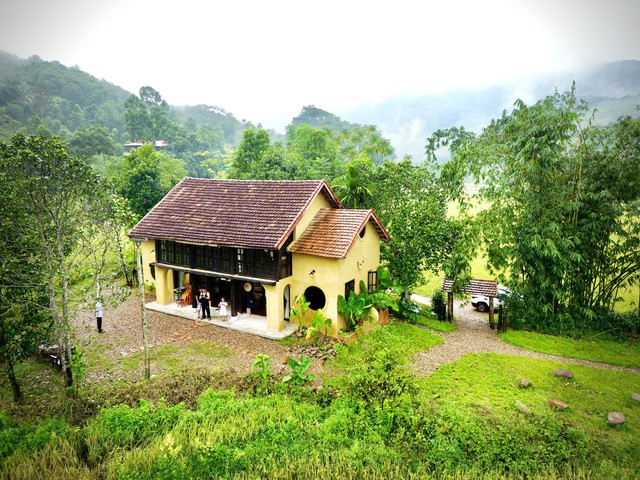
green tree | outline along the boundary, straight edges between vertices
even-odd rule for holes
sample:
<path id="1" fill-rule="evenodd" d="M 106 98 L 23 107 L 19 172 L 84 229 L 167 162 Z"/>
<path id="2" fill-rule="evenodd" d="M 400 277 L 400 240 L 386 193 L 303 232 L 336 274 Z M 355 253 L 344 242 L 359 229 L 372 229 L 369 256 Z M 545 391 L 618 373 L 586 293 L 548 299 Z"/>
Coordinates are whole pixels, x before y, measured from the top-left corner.
<path id="1" fill-rule="evenodd" d="M 242 139 L 238 147 L 233 156 L 230 174 L 230 178 L 245 179 L 254 179 L 253 174 L 254 164 L 262 163 L 264 157 L 270 149 L 270 138 L 268 133 L 264 130 L 244 129 Z"/>
<path id="2" fill-rule="evenodd" d="M 3 193 L 3 200 L 0 204 L 0 358 L 4 366 L 12 389 L 14 402 L 19 403 L 23 401 L 23 396 L 13 367 L 28 355 L 34 352 L 36 347 L 48 337 L 52 321 L 47 309 L 46 284 L 40 281 L 44 275 L 42 265 L 38 258 L 37 238 L 32 234 L 32 226 L 28 213 L 22 206 L 23 197 L 19 185 L 14 182 L 12 159 L 9 155 L 5 155 L 5 146 L 0 145 L 0 189 Z"/>
<path id="3" fill-rule="evenodd" d="M 350 161 L 346 166 L 346 171 L 344 175 L 336 181 L 333 187 L 336 194 L 345 207 L 358 209 L 363 207 L 369 203 L 372 196 L 371 185 L 372 177 L 375 167 L 372 160 L 367 157 L 362 157 Z"/>
<path id="4" fill-rule="evenodd" d="M 377 168 L 372 178 L 372 195 L 368 207 L 374 209 L 389 232 L 391 239 L 390 244 L 383 243 L 382 256 L 392 275 L 405 289 L 405 295 L 422 280 L 423 270 L 438 272 L 450 254 L 454 240 L 452 228 L 446 216 L 446 200 L 431 166 L 427 164 L 415 165 L 407 158 L 400 163 L 386 162 Z"/>
<path id="5" fill-rule="evenodd" d="M 476 219 L 486 250 L 490 267 L 524 296 L 522 319 L 530 327 L 565 332 L 586 328 L 595 320 L 598 309 L 612 307 L 619 289 L 636 281 L 640 266 L 639 226 L 640 222 L 640 149 L 639 120 L 624 118 L 609 127 L 581 126 L 589 112 L 586 104 L 578 102 L 572 92 L 550 96 L 529 107 L 519 100 L 514 110 L 495 120 L 477 137 L 454 130 L 437 132 L 429 143 L 429 151 L 447 143 L 452 151 L 452 162 L 443 169 L 443 178 L 460 197 L 465 197 L 461 184 L 468 174 L 484 185 L 477 197 L 490 204 Z"/>
<path id="6" fill-rule="evenodd" d="M 62 362 L 67 386 L 72 387 L 73 380 L 69 362 L 71 354 L 70 321 L 73 307 L 70 297 L 70 280 L 75 267 L 86 254 L 79 247 L 87 225 L 93 221 L 90 205 L 104 190 L 99 177 L 86 162 L 69 154 L 64 146 L 58 139 L 33 136 L 28 137 L 18 134 L 13 137 L 10 144 L 0 144 L 0 155 L 6 175 L 6 181 L 14 186 L 15 196 L 24 212 L 37 248 L 33 255 L 40 263 L 46 280 L 49 299 L 49 312 L 55 323 L 57 340 L 63 351 Z"/>
<path id="7" fill-rule="evenodd" d="M 343 174 L 344 168 L 340 153 L 340 147 L 337 138 L 328 130 L 313 128 L 305 124 L 295 126 L 290 124 L 287 128 L 287 155 L 297 172 L 298 178 L 313 179 L 325 179 L 329 182 L 333 182 L 338 177 Z"/>
<path id="8" fill-rule="evenodd" d="M 97 155 L 102 155 L 104 161 L 105 155 L 114 155 L 122 150 L 115 142 L 106 128 L 100 125 L 94 125 L 83 127 L 76 130 L 68 144 L 70 151 L 75 155 L 90 158 Z"/>
<path id="9" fill-rule="evenodd" d="M 156 151 L 152 145 L 148 144 L 134 150 L 124 157 L 119 175 L 115 180 L 118 193 L 126 199 L 131 210 L 138 218 L 143 216 L 177 183 L 187 174 L 184 162 Z"/>

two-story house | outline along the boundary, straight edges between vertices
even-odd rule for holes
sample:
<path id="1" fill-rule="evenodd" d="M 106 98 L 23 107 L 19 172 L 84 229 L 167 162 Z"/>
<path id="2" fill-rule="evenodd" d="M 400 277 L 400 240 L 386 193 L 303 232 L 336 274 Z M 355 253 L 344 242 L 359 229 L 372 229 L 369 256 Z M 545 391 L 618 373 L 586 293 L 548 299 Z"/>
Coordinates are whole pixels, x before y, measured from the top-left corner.
<path id="1" fill-rule="evenodd" d="M 337 297 L 357 288 L 361 280 L 371 291 L 377 287 L 377 272 L 380 256 L 380 242 L 389 240 L 388 233 L 373 211 L 345 209 L 325 180 L 272 181 L 228 180 L 185 178 L 168 193 L 127 235 L 141 244 L 145 283 L 155 285 L 157 305 L 168 305 L 175 302 L 174 293 L 189 284 L 195 290 L 204 286 L 210 293 L 214 307 L 223 296 L 228 301 L 232 319 L 245 314 L 250 307 L 252 315 L 264 316 L 268 330 L 281 331 L 289 319 L 290 306 L 298 294 L 303 293 L 310 303 L 309 320 L 318 308 L 333 321 L 332 334 L 346 325 L 337 312 Z"/>

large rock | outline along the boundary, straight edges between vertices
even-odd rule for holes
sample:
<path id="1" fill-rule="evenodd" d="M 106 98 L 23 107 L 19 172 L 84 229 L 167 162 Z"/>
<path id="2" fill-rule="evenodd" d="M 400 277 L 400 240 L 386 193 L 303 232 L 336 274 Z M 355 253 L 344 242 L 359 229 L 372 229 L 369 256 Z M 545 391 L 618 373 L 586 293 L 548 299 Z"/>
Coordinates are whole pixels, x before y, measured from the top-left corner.
<path id="1" fill-rule="evenodd" d="M 518 400 L 516 400 L 515 403 L 516 406 L 521 412 L 526 413 L 531 413 L 531 411 L 527 405 L 523 403 Z"/>
<path id="2" fill-rule="evenodd" d="M 614 426 L 621 425 L 625 423 L 626 423 L 626 417 L 623 413 L 612 411 L 607 414 L 607 420 L 608 424 Z"/>
<path id="3" fill-rule="evenodd" d="M 639 402 L 640 402 L 640 394 L 636 393 L 631 393 L 631 398 L 636 401 Z"/>
<path id="4" fill-rule="evenodd" d="M 554 375 L 559 378 L 564 378 L 571 379 L 573 378 L 573 374 L 569 370 L 563 369 L 557 369 L 553 371 Z"/>
<path id="5" fill-rule="evenodd" d="M 533 385 L 531 381 L 523 378 L 519 382 L 519 387 L 522 388 L 526 389 L 532 387 Z"/>
<path id="6" fill-rule="evenodd" d="M 554 408 L 560 409 L 561 410 L 565 410 L 569 408 L 569 405 L 564 402 L 560 400 L 554 399 L 549 399 L 548 402 L 549 407 Z"/>

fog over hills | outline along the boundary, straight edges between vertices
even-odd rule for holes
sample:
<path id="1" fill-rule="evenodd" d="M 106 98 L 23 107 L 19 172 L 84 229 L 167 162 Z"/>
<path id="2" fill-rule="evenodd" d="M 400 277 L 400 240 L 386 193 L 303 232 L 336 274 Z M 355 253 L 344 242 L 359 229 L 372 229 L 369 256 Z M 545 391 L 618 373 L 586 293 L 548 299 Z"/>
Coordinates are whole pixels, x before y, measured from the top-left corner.
<path id="1" fill-rule="evenodd" d="M 516 84 L 489 87 L 478 89 L 457 89 L 438 94 L 429 94 L 418 96 L 396 96 L 375 104 L 366 104 L 346 111 L 336 112 L 343 118 L 351 122 L 376 125 L 385 137 L 390 139 L 399 158 L 407 154 L 415 160 L 423 159 L 425 141 L 434 131 L 454 126 L 462 126 L 477 133 L 494 118 L 499 117 L 504 110 L 510 111 L 518 98 L 530 104 L 554 93 L 556 89 L 560 92 L 568 91 L 575 79 L 577 96 L 587 100 L 591 108 L 597 108 L 596 122 L 604 124 L 612 122 L 622 115 L 640 116 L 640 61 L 629 60 L 605 64 L 589 71 L 574 75 L 560 74 L 552 78 L 531 78 Z"/>

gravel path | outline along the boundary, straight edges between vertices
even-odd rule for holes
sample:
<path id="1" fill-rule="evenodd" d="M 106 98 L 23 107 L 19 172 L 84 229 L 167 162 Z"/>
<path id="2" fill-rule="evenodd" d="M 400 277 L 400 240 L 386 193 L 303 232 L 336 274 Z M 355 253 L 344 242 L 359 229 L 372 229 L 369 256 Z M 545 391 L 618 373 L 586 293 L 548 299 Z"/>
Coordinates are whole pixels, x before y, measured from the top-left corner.
<path id="1" fill-rule="evenodd" d="M 505 343 L 498 336 L 496 331 L 489 328 L 488 323 L 488 313 L 479 313 L 469 305 L 464 305 L 457 303 L 454 310 L 456 321 L 457 331 L 448 333 L 434 332 L 444 338 L 444 342 L 431 348 L 427 351 L 418 352 L 415 356 L 415 362 L 413 366 L 417 373 L 426 376 L 432 374 L 441 366 L 459 359 L 468 354 L 477 353 L 499 353 L 541 359 L 546 359 L 568 363 L 629 372 L 640 373 L 640 369 L 616 366 L 590 361 L 563 357 L 531 351 Z"/>

